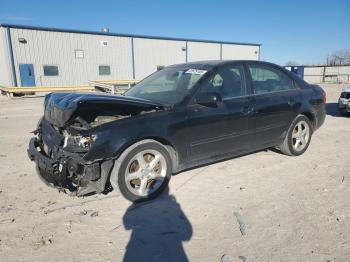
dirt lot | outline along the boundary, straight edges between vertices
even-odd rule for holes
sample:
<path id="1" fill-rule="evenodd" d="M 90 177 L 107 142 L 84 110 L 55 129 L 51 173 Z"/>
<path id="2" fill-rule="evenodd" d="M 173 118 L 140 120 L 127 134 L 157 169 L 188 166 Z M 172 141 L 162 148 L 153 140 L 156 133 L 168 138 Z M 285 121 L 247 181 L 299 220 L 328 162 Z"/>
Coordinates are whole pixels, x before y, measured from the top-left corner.
<path id="1" fill-rule="evenodd" d="M 272 151 L 265 151 L 187 171 L 173 177 L 168 191 L 152 202 L 136 205 L 132 205 L 117 193 L 81 198 L 71 197 L 45 186 L 36 175 L 33 163 L 27 159 L 26 147 L 42 111 L 43 98 L 12 98 L 0 97 L 0 247 L 1 261 L 121 261 L 125 255 L 126 261 L 181 261 L 186 257 L 192 261 L 350 261 L 350 118 L 336 116 L 336 103 L 341 87 L 327 85 L 325 89 L 328 97 L 328 112 L 326 123 L 315 134 L 307 152 L 302 157 L 288 157 Z M 239 222 L 243 225 L 240 231 Z"/>

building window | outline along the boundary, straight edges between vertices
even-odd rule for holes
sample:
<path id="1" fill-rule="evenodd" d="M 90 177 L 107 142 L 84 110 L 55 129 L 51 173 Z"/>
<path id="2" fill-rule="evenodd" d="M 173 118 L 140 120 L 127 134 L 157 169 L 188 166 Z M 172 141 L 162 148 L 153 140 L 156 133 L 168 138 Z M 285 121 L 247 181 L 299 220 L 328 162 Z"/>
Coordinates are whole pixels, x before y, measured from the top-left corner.
<path id="1" fill-rule="evenodd" d="M 106 41 L 101 41 L 100 43 L 102 47 L 103 45 L 103 47 L 108 45 L 108 42 Z"/>
<path id="2" fill-rule="evenodd" d="M 84 51 L 82 50 L 76 49 L 75 52 L 75 58 L 78 59 L 83 59 L 84 57 Z"/>
<path id="3" fill-rule="evenodd" d="M 57 76 L 59 75 L 58 66 L 49 65 L 45 65 L 44 67 L 43 65 L 44 76 Z"/>
<path id="4" fill-rule="evenodd" d="M 100 65 L 99 68 L 99 75 L 108 75 L 112 74 L 110 72 L 110 66 L 106 65 Z"/>

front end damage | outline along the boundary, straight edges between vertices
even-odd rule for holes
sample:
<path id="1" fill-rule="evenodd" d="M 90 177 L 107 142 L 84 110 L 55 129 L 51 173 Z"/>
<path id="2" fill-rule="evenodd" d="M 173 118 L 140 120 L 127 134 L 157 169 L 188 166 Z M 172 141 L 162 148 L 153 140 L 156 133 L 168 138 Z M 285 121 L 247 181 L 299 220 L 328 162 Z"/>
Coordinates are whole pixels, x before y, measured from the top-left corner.
<path id="1" fill-rule="evenodd" d="M 45 112 L 44 117 L 40 120 L 37 129 L 33 132 L 36 136 L 31 139 L 29 144 L 28 153 L 29 158 L 36 163 L 37 172 L 42 181 L 49 186 L 53 187 L 65 192 L 79 196 L 82 196 L 94 193 L 102 193 L 110 191 L 111 187 L 109 181 L 110 174 L 112 170 L 114 162 L 116 156 L 106 155 L 101 158 L 101 153 L 105 149 L 93 146 L 96 141 L 100 139 L 99 134 L 99 127 L 108 125 L 108 123 L 131 117 L 148 112 L 159 110 L 159 106 L 148 102 L 113 96 L 86 94 L 50 94 L 45 99 Z M 99 156 L 94 159 L 94 155 Z"/>
<path id="2" fill-rule="evenodd" d="M 108 192 L 110 188 L 109 186 L 108 179 L 113 166 L 113 161 L 112 159 L 93 162 L 84 160 L 84 155 L 81 153 L 73 153 L 66 151 L 59 145 L 49 147 L 41 138 L 41 134 L 37 137 L 33 137 L 30 141 L 28 151 L 29 158 L 36 163 L 36 171 L 42 181 L 47 185 L 58 189 L 64 192 L 79 196 L 83 196 L 92 193 L 99 193 Z"/>

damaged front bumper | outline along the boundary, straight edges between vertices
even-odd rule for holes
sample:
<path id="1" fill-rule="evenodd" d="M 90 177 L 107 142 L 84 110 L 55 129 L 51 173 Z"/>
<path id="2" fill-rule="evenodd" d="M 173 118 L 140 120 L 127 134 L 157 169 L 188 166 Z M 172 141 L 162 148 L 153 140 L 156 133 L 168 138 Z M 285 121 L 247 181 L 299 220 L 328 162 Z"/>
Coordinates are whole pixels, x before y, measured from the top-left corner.
<path id="1" fill-rule="evenodd" d="M 27 149 L 29 158 L 36 163 L 36 170 L 41 180 L 47 185 L 59 189 L 59 190 L 79 196 L 82 196 L 93 193 L 102 193 L 108 190 L 109 187 L 107 182 L 113 165 L 113 160 L 100 161 L 96 162 L 86 162 L 77 154 L 67 152 L 60 148 L 55 148 L 55 157 L 50 157 L 45 150 L 45 145 L 35 137 L 30 140 L 28 151 Z"/>

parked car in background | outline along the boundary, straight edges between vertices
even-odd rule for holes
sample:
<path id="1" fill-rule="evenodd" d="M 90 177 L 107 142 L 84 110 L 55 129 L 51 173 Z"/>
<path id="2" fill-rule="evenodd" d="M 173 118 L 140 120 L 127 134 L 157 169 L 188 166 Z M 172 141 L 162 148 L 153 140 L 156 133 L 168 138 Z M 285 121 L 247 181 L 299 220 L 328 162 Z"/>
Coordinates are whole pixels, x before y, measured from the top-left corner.
<path id="1" fill-rule="evenodd" d="M 36 136 L 30 140 L 28 152 L 30 159 L 36 162 L 38 174 L 48 185 L 71 192 L 79 196 L 104 192 L 111 186 L 119 190 L 129 201 L 141 201 L 153 198 L 160 194 L 168 184 L 172 174 L 189 168 L 272 147 L 276 147 L 285 154 L 298 157 L 308 149 L 313 133 L 324 123 L 326 95 L 320 86 L 308 84 L 293 73 L 271 63 L 255 61 L 205 61 L 169 66 L 151 75 L 126 92 L 124 96 L 90 93 L 53 93 L 46 96 L 44 104 L 45 112 L 35 132 Z"/>
<path id="2" fill-rule="evenodd" d="M 341 114 L 350 113 L 350 86 L 343 88 L 342 92 L 341 93 L 340 97 L 338 101 L 338 109 Z"/>

